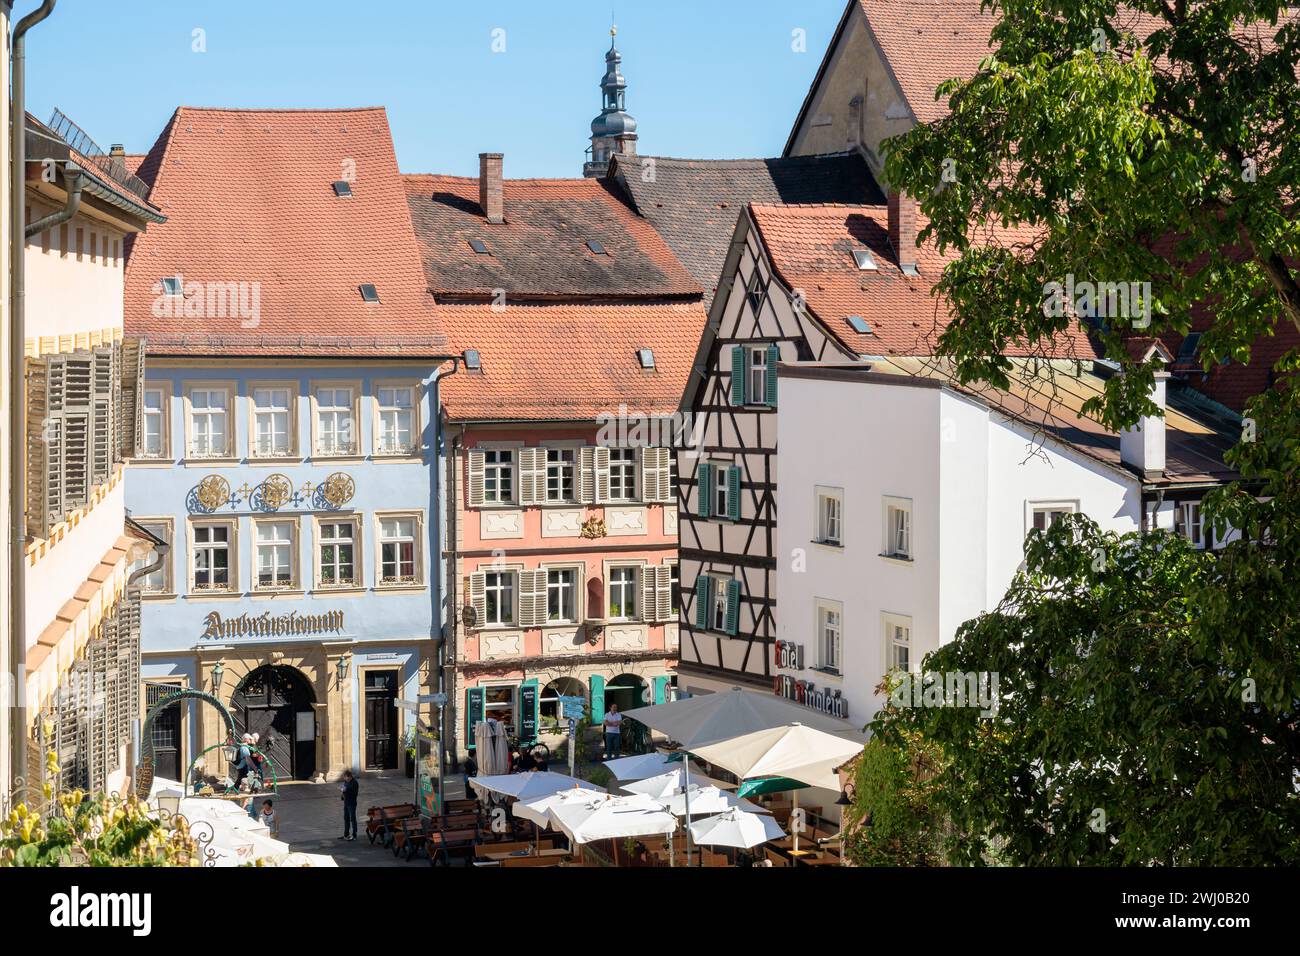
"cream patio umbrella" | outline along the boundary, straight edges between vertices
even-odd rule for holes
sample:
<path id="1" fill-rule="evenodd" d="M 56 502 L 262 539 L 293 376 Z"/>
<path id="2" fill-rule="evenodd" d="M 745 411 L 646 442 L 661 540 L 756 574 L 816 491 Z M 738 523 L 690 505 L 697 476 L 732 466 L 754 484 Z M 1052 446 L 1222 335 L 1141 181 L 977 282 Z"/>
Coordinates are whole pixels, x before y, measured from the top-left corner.
<path id="1" fill-rule="evenodd" d="M 642 794 L 655 798 L 667 798 L 682 791 L 682 772 L 677 769 L 666 773 L 621 785 L 619 789 L 631 794 Z M 696 788 L 712 785 L 708 778 L 691 772 L 687 778 L 689 786 Z"/>
<path id="2" fill-rule="evenodd" d="M 602 790 L 592 789 L 588 787 L 578 787 L 557 791 L 549 795 L 518 802 L 512 810 L 515 816 L 528 820 L 543 829 L 550 827 L 552 822 L 549 812 L 552 808 L 575 803 L 582 803 L 604 798 L 608 795 Z"/>
<path id="3" fill-rule="evenodd" d="M 568 836 L 574 844 L 584 844 L 598 840 L 657 835 L 670 835 L 677 827 L 676 819 L 648 796 L 639 794 L 623 797 L 604 796 L 585 802 L 579 801 L 550 808 L 548 814 L 552 823 Z"/>
<path id="4" fill-rule="evenodd" d="M 604 790 L 597 785 L 583 779 L 548 771 L 529 771 L 521 773 L 480 776 L 469 779 L 471 786 L 477 791 L 491 793 L 521 801 L 529 801 L 579 787 L 592 790 Z"/>
<path id="5" fill-rule="evenodd" d="M 669 754 L 655 752 L 644 754 L 638 754 L 606 761 L 602 765 L 614 775 L 615 779 L 620 780 L 636 781 L 663 774 L 670 771 L 677 771 L 674 762 L 669 759 Z"/>
<path id="6" fill-rule="evenodd" d="M 861 752 L 863 744 L 807 726 L 800 721 L 693 748 L 692 753 L 702 759 L 727 769 L 741 778 L 782 777 L 810 786 L 839 790 L 839 781 L 834 769 Z M 799 831 L 796 826 L 793 830 L 793 850 L 798 851 Z M 798 790 L 792 794 L 792 801 L 797 811 Z"/>
<path id="7" fill-rule="evenodd" d="M 744 813 L 763 814 L 767 813 L 766 809 L 750 801 L 711 785 L 699 787 L 691 786 L 687 792 L 679 791 L 659 801 L 667 811 L 677 816 L 686 816 L 689 808 L 689 814 L 693 816 L 703 816 L 725 812 L 734 809 Z"/>

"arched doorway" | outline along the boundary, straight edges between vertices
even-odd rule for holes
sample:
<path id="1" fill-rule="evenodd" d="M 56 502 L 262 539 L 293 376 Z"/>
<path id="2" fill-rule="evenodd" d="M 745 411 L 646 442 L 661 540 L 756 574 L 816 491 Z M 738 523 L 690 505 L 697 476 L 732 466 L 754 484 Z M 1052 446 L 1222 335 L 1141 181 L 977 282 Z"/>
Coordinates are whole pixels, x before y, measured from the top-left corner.
<path id="1" fill-rule="evenodd" d="M 573 677 L 559 677 L 547 684 L 543 690 L 539 699 L 539 716 L 542 733 L 567 733 L 567 724 L 564 719 L 559 699 L 562 696 L 587 698 L 587 689 L 583 682 Z"/>
<path id="2" fill-rule="evenodd" d="M 617 704 L 620 712 L 643 706 L 650 702 L 648 691 L 649 686 L 644 678 L 634 674 L 624 673 L 615 677 L 605 685 L 605 705 L 607 709 L 613 704 Z"/>
<path id="3" fill-rule="evenodd" d="M 314 711 L 315 694 L 307 677 L 294 667 L 280 665 L 266 665 L 256 669 L 245 677 L 231 699 L 231 708 L 238 734 L 254 733 L 259 735 L 258 748 L 273 760 L 279 779 L 309 780 L 316 770 L 315 716 Z"/>

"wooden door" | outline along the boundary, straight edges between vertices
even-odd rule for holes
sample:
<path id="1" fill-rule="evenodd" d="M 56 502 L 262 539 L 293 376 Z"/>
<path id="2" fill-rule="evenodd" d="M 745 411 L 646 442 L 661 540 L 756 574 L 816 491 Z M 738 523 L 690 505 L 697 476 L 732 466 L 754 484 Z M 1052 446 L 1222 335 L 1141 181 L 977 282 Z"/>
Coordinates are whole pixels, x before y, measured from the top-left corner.
<path id="1" fill-rule="evenodd" d="M 365 769 L 370 770 L 394 769 L 398 766 L 399 742 L 396 702 L 398 674 L 396 670 L 366 671 L 365 680 Z"/>

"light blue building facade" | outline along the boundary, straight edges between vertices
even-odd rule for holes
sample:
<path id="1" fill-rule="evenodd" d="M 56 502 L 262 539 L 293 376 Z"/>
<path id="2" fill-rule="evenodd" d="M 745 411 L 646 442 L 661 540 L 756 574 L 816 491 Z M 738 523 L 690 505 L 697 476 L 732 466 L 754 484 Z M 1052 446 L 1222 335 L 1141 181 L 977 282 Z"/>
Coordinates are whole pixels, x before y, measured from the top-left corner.
<path id="1" fill-rule="evenodd" d="M 142 455 L 131 463 L 126 502 L 132 517 L 172 545 L 161 566 L 144 580 L 142 667 L 146 698 L 154 701 L 174 685 L 210 691 L 230 707 L 240 731 L 255 732 L 282 777 L 335 777 L 346 768 L 368 771 L 398 770 L 406 761 L 405 734 L 414 727 L 415 713 L 397 704 L 437 690 L 441 625 L 438 388 L 436 361 L 151 357 L 142 393 L 144 413 Z M 153 743 L 158 776 L 181 775 L 195 757 L 221 742 L 222 731 L 213 708 L 178 705 L 154 724 Z M 214 775 L 225 772 L 215 750 L 206 769 Z"/>

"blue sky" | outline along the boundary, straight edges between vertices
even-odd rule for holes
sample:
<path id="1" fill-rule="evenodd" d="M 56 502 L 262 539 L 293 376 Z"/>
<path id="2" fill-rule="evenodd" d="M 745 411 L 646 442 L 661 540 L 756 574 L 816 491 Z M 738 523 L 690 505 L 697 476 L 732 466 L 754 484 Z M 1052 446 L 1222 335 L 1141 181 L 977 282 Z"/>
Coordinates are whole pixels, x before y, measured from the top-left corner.
<path id="1" fill-rule="evenodd" d="M 628 107 L 639 123 L 641 153 L 723 159 L 778 155 L 844 7 L 844 0 L 527 0 L 360 0 L 60 0 L 52 17 L 28 35 L 28 109 L 44 120 L 57 105 L 103 146 L 122 141 L 130 152 L 143 152 L 152 144 L 176 105 L 248 107 L 387 106 L 402 170 L 476 175 L 478 152 L 504 151 L 507 177 L 580 175 L 591 119 L 600 111 L 599 89 L 612 11 L 629 84 Z M 794 30 L 805 30 L 806 53 L 792 50 Z M 493 52 L 493 30 L 504 30 L 505 52 Z M 36 6 L 35 0 L 16 0 L 15 19 Z M 207 52 L 193 51 L 195 29 L 203 29 Z"/>

